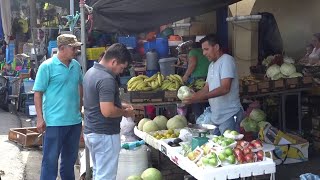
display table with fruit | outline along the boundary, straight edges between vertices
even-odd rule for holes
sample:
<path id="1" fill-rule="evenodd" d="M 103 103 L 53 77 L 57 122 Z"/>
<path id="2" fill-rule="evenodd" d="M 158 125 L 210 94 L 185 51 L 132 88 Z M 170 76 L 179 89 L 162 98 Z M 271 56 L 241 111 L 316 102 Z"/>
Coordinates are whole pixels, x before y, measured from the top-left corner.
<path id="1" fill-rule="evenodd" d="M 271 158 L 265 156 L 265 152 L 274 149 L 271 147 L 264 147 L 260 141 L 256 140 L 249 142 L 240 140 L 242 135 L 232 131 L 228 131 L 222 136 L 217 136 L 207 135 L 209 141 L 195 148 L 192 147 L 191 140 L 194 136 L 189 137 L 188 128 L 178 129 L 158 130 L 152 131 L 153 121 L 147 120 L 143 120 L 139 127 L 135 127 L 134 133 L 148 144 L 166 155 L 171 161 L 197 179 L 209 180 L 213 179 L 217 180 L 224 179 L 231 179 L 262 175 L 271 174 L 270 179 L 274 179 L 274 174 L 276 171 L 275 164 Z M 172 120 L 179 121 L 179 117 Z M 168 126 L 172 125 L 171 121 Z M 157 125 L 157 121 L 153 123 Z M 149 122 L 148 125 L 144 123 Z"/>

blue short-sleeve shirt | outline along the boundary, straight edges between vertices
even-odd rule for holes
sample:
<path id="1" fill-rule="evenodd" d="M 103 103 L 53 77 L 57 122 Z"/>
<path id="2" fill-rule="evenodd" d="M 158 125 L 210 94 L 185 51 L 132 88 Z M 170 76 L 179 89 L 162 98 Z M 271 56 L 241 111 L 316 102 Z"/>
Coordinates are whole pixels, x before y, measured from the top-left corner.
<path id="1" fill-rule="evenodd" d="M 78 124 L 81 122 L 80 104 L 79 85 L 82 85 L 82 80 L 83 82 L 81 67 L 77 61 L 73 59 L 70 63 L 68 67 L 59 60 L 57 56 L 54 56 L 41 64 L 38 70 L 34 85 L 33 90 L 43 92 L 43 116 L 47 126 L 64 126 Z"/>
<path id="2" fill-rule="evenodd" d="M 240 102 L 239 93 L 239 83 L 236 64 L 234 59 L 231 55 L 224 54 L 215 62 L 213 62 L 209 65 L 207 77 L 207 82 L 209 86 L 209 92 L 221 86 L 221 80 L 227 78 L 231 78 L 232 80 L 230 90 L 228 94 L 209 99 L 209 103 L 211 107 L 212 115 L 212 122 L 217 125 L 221 124 L 230 118 L 239 111 L 242 107 Z"/>

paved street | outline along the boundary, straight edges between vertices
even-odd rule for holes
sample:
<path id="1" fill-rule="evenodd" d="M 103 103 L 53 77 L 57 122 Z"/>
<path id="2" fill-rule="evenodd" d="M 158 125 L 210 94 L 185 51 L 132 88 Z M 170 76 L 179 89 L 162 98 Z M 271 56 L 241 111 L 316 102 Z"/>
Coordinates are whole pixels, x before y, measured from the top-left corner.
<path id="1" fill-rule="evenodd" d="M 42 156 L 41 148 L 23 148 L 17 144 L 9 141 L 8 138 L 8 133 L 11 128 L 30 127 L 33 123 L 27 119 L 30 119 L 22 115 L 19 117 L 13 114 L 4 111 L 0 108 L 0 166 L 0 170 L 4 171 L 5 175 L 1 176 L 2 180 L 35 180 L 40 179 L 40 172 Z M 79 169 L 75 168 L 76 179 L 79 179 Z"/>
<path id="2" fill-rule="evenodd" d="M 22 160 L 22 155 L 20 149 L 20 147 L 16 145 L 16 144 L 9 141 L 8 140 L 8 133 L 10 128 L 14 128 L 21 127 L 20 122 L 16 116 L 10 113 L 6 112 L 1 109 L 0 110 L 0 163 L 0 170 L 4 171 L 5 175 L 1 176 L 3 180 L 23 180 L 24 178 L 24 164 Z"/>

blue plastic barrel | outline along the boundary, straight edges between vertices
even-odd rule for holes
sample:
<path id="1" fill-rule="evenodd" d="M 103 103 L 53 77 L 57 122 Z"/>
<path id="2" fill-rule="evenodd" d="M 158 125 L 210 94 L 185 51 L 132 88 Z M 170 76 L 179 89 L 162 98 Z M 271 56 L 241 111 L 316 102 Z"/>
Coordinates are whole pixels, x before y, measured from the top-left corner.
<path id="1" fill-rule="evenodd" d="M 156 41 L 146 41 L 148 42 L 144 42 L 144 53 L 148 53 L 147 52 L 153 49 L 156 49 Z"/>
<path id="2" fill-rule="evenodd" d="M 157 73 L 158 72 L 160 71 L 158 70 L 146 70 L 146 76 L 150 77 Z"/>
<path id="3" fill-rule="evenodd" d="M 168 39 L 166 38 L 156 38 L 156 50 L 159 56 L 159 58 L 165 58 L 169 56 L 169 52 Z"/>
<path id="4" fill-rule="evenodd" d="M 7 64 L 11 64 L 12 63 L 14 59 L 14 55 L 15 47 L 14 43 L 9 43 L 9 44 L 6 49 L 6 62 Z"/>

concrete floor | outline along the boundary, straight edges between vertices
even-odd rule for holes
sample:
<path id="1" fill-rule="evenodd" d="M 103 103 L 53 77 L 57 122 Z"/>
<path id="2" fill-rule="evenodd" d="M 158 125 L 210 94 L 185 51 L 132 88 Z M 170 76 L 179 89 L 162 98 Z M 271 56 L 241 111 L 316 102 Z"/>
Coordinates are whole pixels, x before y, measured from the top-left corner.
<path id="1" fill-rule="evenodd" d="M 20 116 L 20 119 L 16 116 L 7 112 L 5 112 L 0 109 L 0 170 L 5 171 L 5 175 L 1 177 L 4 180 L 35 180 L 39 178 L 41 163 L 42 156 L 41 149 L 23 149 L 18 145 L 7 140 L 7 135 L 10 128 L 23 127 L 31 126 L 31 123 L 27 121 L 27 117 Z M 298 179 L 301 174 L 307 173 L 311 173 L 320 175 L 320 152 L 315 152 L 311 150 L 309 157 L 309 161 L 301 163 L 292 164 L 286 165 L 281 165 L 277 166 L 276 179 L 283 180 L 294 180 Z M 176 180 L 183 179 L 183 176 L 188 174 L 186 172 L 180 169 L 174 164 L 163 156 L 162 158 L 162 162 L 160 167 L 165 175 L 166 179 L 172 179 L 172 178 Z M 75 169 L 76 179 L 79 180 L 79 169 L 76 167 Z M 268 179 L 268 176 L 259 176 L 251 179 Z"/>

